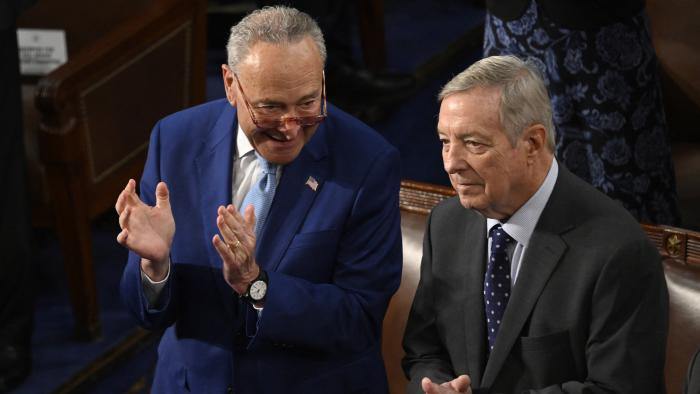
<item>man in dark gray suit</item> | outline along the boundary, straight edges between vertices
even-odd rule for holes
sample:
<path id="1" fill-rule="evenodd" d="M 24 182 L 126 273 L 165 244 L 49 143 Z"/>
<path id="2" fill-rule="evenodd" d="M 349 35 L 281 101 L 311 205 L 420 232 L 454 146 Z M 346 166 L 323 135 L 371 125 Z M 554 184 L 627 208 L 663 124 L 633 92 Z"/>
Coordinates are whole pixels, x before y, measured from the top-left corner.
<path id="1" fill-rule="evenodd" d="M 550 102 L 542 79 L 534 66 L 509 55 L 482 59 L 454 78 L 442 89 L 438 128 L 445 168 L 458 195 L 441 203 L 431 212 L 425 234 L 420 280 L 405 332 L 403 368 L 410 379 L 409 393 L 664 393 L 663 375 L 668 313 L 668 296 L 659 255 L 631 215 L 613 201 L 560 166 L 554 156 L 554 140 Z"/>

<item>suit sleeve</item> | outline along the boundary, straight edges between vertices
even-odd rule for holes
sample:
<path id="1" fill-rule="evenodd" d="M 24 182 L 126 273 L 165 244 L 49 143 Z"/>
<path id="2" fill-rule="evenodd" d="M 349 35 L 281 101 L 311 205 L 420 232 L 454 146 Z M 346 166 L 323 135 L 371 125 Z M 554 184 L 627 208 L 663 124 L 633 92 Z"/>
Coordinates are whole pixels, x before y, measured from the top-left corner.
<path id="1" fill-rule="evenodd" d="M 170 268 L 169 280 L 161 292 L 157 308 L 150 307 L 142 285 L 140 265 L 140 257 L 129 250 L 129 257 L 123 272 L 120 285 L 120 295 L 129 312 L 136 318 L 139 324 L 148 329 L 155 329 L 167 327 L 174 322 L 174 307 L 176 303 L 173 299 L 175 282 L 176 272 L 176 264 L 171 263 Z M 155 206 L 155 187 L 161 179 L 160 170 L 160 121 L 152 131 L 145 168 L 139 186 L 140 198 L 146 205 Z"/>
<path id="2" fill-rule="evenodd" d="M 270 285 L 262 316 L 254 326 L 249 348 L 253 349 L 263 343 L 280 343 L 290 347 L 306 348 L 321 352 L 336 353 L 359 352 L 379 343 L 382 322 L 389 300 L 399 286 L 402 264 L 400 217 L 398 201 L 400 181 L 398 151 L 389 148 L 374 159 L 358 188 L 349 218 L 344 227 L 334 261 L 331 283 L 313 283 L 301 278 L 274 271 L 268 272 Z M 247 320 L 255 314 L 248 313 Z"/>
<path id="3" fill-rule="evenodd" d="M 422 378 L 428 377 L 435 382 L 444 382 L 454 379 L 455 375 L 447 352 L 441 340 L 441 336 L 437 330 L 433 290 L 431 229 L 432 214 L 428 219 L 423 245 L 423 255 L 421 263 L 419 282 L 407 323 L 403 341 L 403 346 L 406 353 L 402 363 L 405 374 L 409 378 L 408 393 L 423 394 L 420 384 Z"/>
<path id="4" fill-rule="evenodd" d="M 628 244 L 611 257 L 602 270 L 593 293 L 590 332 L 586 349 L 587 377 L 583 382 L 572 381 L 538 390 L 530 390 L 525 393 L 646 393 L 651 394 L 664 392 L 664 366 L 668 320 L 668 295 L 662 266 L 657 250 L 645 239 Z"/>
<path id="5" fill-rule="evenodd" d="M 690 362 L 688 370 L 684 387 L 684 394 L 690 394 L 698 392 L 700 389 L 700 348 L 695 353 Z"/>

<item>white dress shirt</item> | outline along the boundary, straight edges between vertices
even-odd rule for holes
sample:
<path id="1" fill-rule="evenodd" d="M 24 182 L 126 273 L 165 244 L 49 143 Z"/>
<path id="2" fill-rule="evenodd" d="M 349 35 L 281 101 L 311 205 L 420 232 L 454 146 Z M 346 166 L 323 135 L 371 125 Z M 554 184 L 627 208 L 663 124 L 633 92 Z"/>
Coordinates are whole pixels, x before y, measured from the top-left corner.
<path id="1" fill-rule="evenodd" d="M 516 241 L 515 245 L 511 244 L 508 248 L 508 252 L 511 256 L 511 288 L 514 286 L 527 248 L 535 227 L 548 200 L 554 187 L 558 174 L 558 165 L 556 159 L 553 159 L 549 171 L 542 184 L 534 195 L 504 223 L 495 219 L 487 218 L 486 225 L 487 235 L 493 226 L 501 223 L 503 229 Z M 487 258 L 486 263 L 490 258 L 491 239 L 489 237 L 488 242 Z"/>
<path id="2" fill-rule="evenodd" d="M 247 137 L 239 126 L 237 135 L 236 148 L 236 152 L 234 152 L 232 177 L 232 204 L 240 211 L 241 205 L 244 199 L 253 183 L 259 179 L 261 175 L 261 167 L 256 159 L 253 147 Z M 276 173 L 276 180 L 278 185 L 282 174 L 283 166 L 277 164 Z"/>
<path id="3" fill-rule="evenodd" d="M 241 205 L 250 188 L 256 180 L 260 178 L 261 174 L 261 167 L 258 162 L 254 153 L 254 148 L 239 125 L 238 129 L 236 143 L 236 148 L 234 152 L 232 174 L 232 204 L 240 211 Z M 144 290 L 144 294 L 147 299 L 150 306 L 155 306 L 162 291 L 169 278 L 170 270 L 170 264 L 166 276 L 162 281 L 153 281 L 141 270 L 142 283 Z M 277 184 L 282 176 L 283 166 L 278 165 L 276 174 Z"/>

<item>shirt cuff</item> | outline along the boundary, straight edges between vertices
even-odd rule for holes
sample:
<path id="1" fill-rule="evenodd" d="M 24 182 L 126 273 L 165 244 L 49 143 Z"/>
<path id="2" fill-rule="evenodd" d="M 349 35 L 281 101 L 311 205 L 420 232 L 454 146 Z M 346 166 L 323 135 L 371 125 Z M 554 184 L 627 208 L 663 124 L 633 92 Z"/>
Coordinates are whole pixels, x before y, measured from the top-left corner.
<path id="1" fill-rule="evenodd" d="M 150 308 L 153 308 L 157 305 L 161 295 L 169 279 L 170 269 L 170 260 L 168 260 L 168 271 L 165 278 L 160 281 L 154 281 L 150 278 L 141 269 L 141 278 L 144 294 Z"/>
<path id="2" fill-rule="evenodd" d="M 251 303 L 252 306 L 255 310 L 259 318 L 262 316 L 263 311 L 264 307 L 259 307 L 254 304 Z"/>

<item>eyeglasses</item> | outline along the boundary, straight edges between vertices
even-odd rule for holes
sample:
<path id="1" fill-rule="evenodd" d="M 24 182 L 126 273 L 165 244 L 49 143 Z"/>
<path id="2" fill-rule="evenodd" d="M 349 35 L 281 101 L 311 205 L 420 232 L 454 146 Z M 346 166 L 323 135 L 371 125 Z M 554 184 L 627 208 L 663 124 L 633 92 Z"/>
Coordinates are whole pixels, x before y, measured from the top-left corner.
<path id="1" fill-rule="evenodd" d="M 245 104 L 250 114 L 252 122 L 260 129 L 265 130 L 275 130 L 283 126 L 286 126 L 287 122 L 295 122 L 301 127 L 308 127 L 316 125 L 322 122 L 327 116 L 326 98 L 325 89 L 325 73 L 322 72 L 321 110 L 319 115 L 300 116 L 294 117 L 261 116 L 260 114 L 256 117 L 255 112 L 242 88 L 237 74 L 233 72 L 235 78 L 239 89 L 240 90 Z"/>

